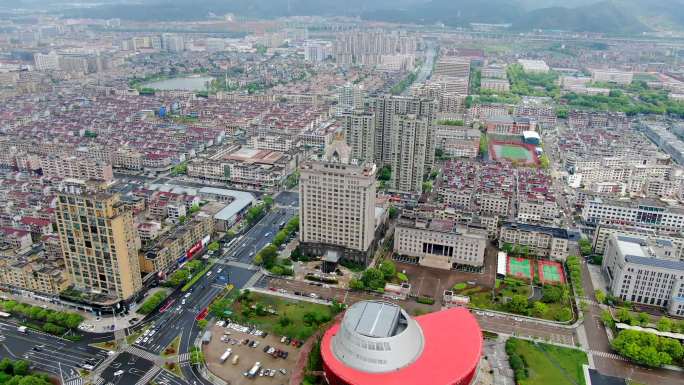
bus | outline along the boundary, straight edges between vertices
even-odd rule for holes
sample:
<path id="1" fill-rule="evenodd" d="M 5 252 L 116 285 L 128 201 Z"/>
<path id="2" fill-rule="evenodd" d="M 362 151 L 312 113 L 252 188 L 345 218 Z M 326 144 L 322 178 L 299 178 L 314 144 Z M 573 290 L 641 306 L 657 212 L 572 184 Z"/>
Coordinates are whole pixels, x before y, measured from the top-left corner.
<path id="1" fill-rule="evenodd" d="M 225 363 L 225 362 L 230 356 L 232 352 L 232 349 L 228 348 L 220 357 L 220 361 L 221 363 Z"/>
<path id="2" fill-rule="evenodd" d="M 4 318 L 8 318 L 12 315 L 11 314 L 4 312 L 0 312 L 0 317 Z"/>

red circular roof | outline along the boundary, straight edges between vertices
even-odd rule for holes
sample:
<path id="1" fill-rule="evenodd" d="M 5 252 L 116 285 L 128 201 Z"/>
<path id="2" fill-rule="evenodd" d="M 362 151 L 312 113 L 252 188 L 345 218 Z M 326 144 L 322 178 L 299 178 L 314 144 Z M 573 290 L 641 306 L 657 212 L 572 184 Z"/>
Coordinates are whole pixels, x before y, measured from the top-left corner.
<path id="1" fill-rule="evenodd" d="M 482 348 L 482 334 L 478 323 L 466 308 L 453 308 L 446 310 L 427 314 L 415 318 L 422 330 L 424 337 L 424 348 L 422 353 L 412 364 L 392 372 L 378 373 L 363 372 L 349 367 L 337 359 L 331 349 L 332 338 L 337 332 L 340 327 L 339 323 L 330 328 L 324 335 L 321 346 L 321 354 L 327 368 L 334 373 L 337 377 L 350 384 L 359 385 L 371 384 L 396 385 L 423 385 L 429 377 L 429 384 L 440 385 L 454 384 L 471 375 L 476 369 L 480 359 Z"/>

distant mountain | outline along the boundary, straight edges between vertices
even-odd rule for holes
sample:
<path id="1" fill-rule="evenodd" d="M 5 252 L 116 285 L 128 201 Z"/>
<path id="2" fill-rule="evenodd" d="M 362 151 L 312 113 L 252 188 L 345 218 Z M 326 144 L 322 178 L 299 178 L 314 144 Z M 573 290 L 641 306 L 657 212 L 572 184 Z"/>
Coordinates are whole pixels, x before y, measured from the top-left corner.
<path id="1" fill-rule="evenodd" d="M 645 31 L 667 29 L 684 30 L 684 0 L 427 0 L 205 0 L 84 0 L 79 3 L 101 1 L 100 6 L 75 7 L 73 0 L 61 0 L 65 4 L 61 14 L 71 17 L 119 18 L 131 20 L 191 20 L 204 19 L 210 13 L 218 14 L 232 13 L 251 18 L 272 18 L 297 15 L 346 16 L 382 21 L 426 24 L 443 23 L 449 26 L 467 26 L 471 23 L 511 23 L 514 30 L 550 29 L 597 32 L 613 34 L 637 34 Z M 0 0 L 0 4 L 17 2 L 18 6 L 37 5 L 42 1 L 46 1 L 54 7 L 58 0 Z"/>
<path id="2" fill-rule="evenodd" d="M 575 8 L 556 7 L 544 8 L 531 11 L 520 17 L 514 23 L 513 28 L 517 30 L 542 29 L 552 29 L 583 32 L 604 32 L 620 34 L 633 34 L 651 30 L 643 23 L 638 18 L 627 12 L 624 8 L 611 1 L 602 2 Z"/>
<path id="3" fill-rule="evenodd" d="M 69 9 L 63 13 L 70 17 L 87 17 L 108 18 L 117 17 L 130 20 L 181 20 L 186 19 L 193 20 L 206 18 L 209 13 L 219 14 L 234 13 L 245 17 L 256 18 L 272 18 L 286 16 L 309 15 L 335 15 L 356 17 L 365 12 L 372 12 L 378 9 L 394 9 L 405 7 L 414 6 L 425 2 L 425 0 L 347 0 L 343 1 L 335 0 L 149 0 L 138 3 L 107 4 L 97 7 Z"/>
<path id="4" fill-rule="evenodd" d="M 439 22 L 451 26 L 466 26 L 471 22 L 492 23 L 509 23 L 516 19 L 524 14 L 524 9 L 519 5 L 517 0 L 433 0 L 426 3 L 416 5 L 407 9 L 396 9 L 392 10 L 384 9 L 364 13 L 363 18 L 397 22 L 410 22 L 431 24 Z"/>

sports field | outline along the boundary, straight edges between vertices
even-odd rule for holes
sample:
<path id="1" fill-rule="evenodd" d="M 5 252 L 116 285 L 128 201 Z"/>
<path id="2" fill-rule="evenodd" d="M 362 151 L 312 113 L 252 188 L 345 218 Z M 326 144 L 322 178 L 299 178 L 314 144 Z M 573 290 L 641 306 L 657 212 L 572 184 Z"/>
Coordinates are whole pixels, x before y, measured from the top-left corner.
<path id="1" fill-rule="evenodd" d="M 531 261 L 528 259 L 513 257 L 509 256 L 507 265 L 507 275 L 513 277 L 526 279 L 533 280 L 533 272 L 531 266 Z"/>
<path id="2" fill-rule="evenodd" d="M 561 284 L 565 282 L 565 279 L 562 267 L 560 263 L 551 261 L 538 261 L 538 268 L 539 278 L 542 284 Z"/>
<path id="3" fill-rule="evenodd" d="M 506 159 L 513 162 L 521 163 L 530 165 L 539 163 L 533 148 L 529 148 L 522 144 L 492 141 L 490 144 L 490 155 L 494 160 L 501 159 Z"/>

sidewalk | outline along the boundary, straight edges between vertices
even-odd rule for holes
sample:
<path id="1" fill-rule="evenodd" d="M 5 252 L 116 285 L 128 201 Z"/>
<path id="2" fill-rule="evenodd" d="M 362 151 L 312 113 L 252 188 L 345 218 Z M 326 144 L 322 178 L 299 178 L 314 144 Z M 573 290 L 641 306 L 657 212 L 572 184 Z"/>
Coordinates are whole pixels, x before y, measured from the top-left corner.
<path id="1" fill-rule="evenodd" d="M 93 325 L 93 329 L 87 331 L 94 333 L 104 333 L 122 330 L 135 325 L 142 321 L 145 316 L 140 314 L 136 313 L 137 308 L 141 306 L 148 297 L 161 290 L 171 290 L 159 287 L 158 287 L 150 289 L 146 294 L 144 298 L 137 304 L 133 304 L 133 307 L 129 310 L 129 314 L 127 315 L 113 317 L 112 315 L 107 315 L 100 317 L 90 313 L 88 318 L 83 324 Z"/>
<path id="2" fill-rule="evenodd" d="M 57 311 L 70 312 L 79 314 L 83 316 L 84 320 L 81 325 L 84 331 L 92 333 L 106 333 L 125 329 L 139 323 L 145 316 L 138 314 L 135 311 L 139 305 L 137 304 L 130 310 L 128 315 L 124 316 L 117 316 L 115 320 L 112 315 L 108 315 L 100 317 L 91 311 L 80 310 L 60 303 L 52 303 L 30 296 L 13 294 L 3 291 L 2 296 L 15 301 L 27 304 Z M 157 291 L 161 290 L 161 288 L 155 288 L 148 291 L 145 297 L 140 303 L 141 305 L 147 297 Z M 138 318 L 135 322 L 131 322 L 134 318 Z"/>

